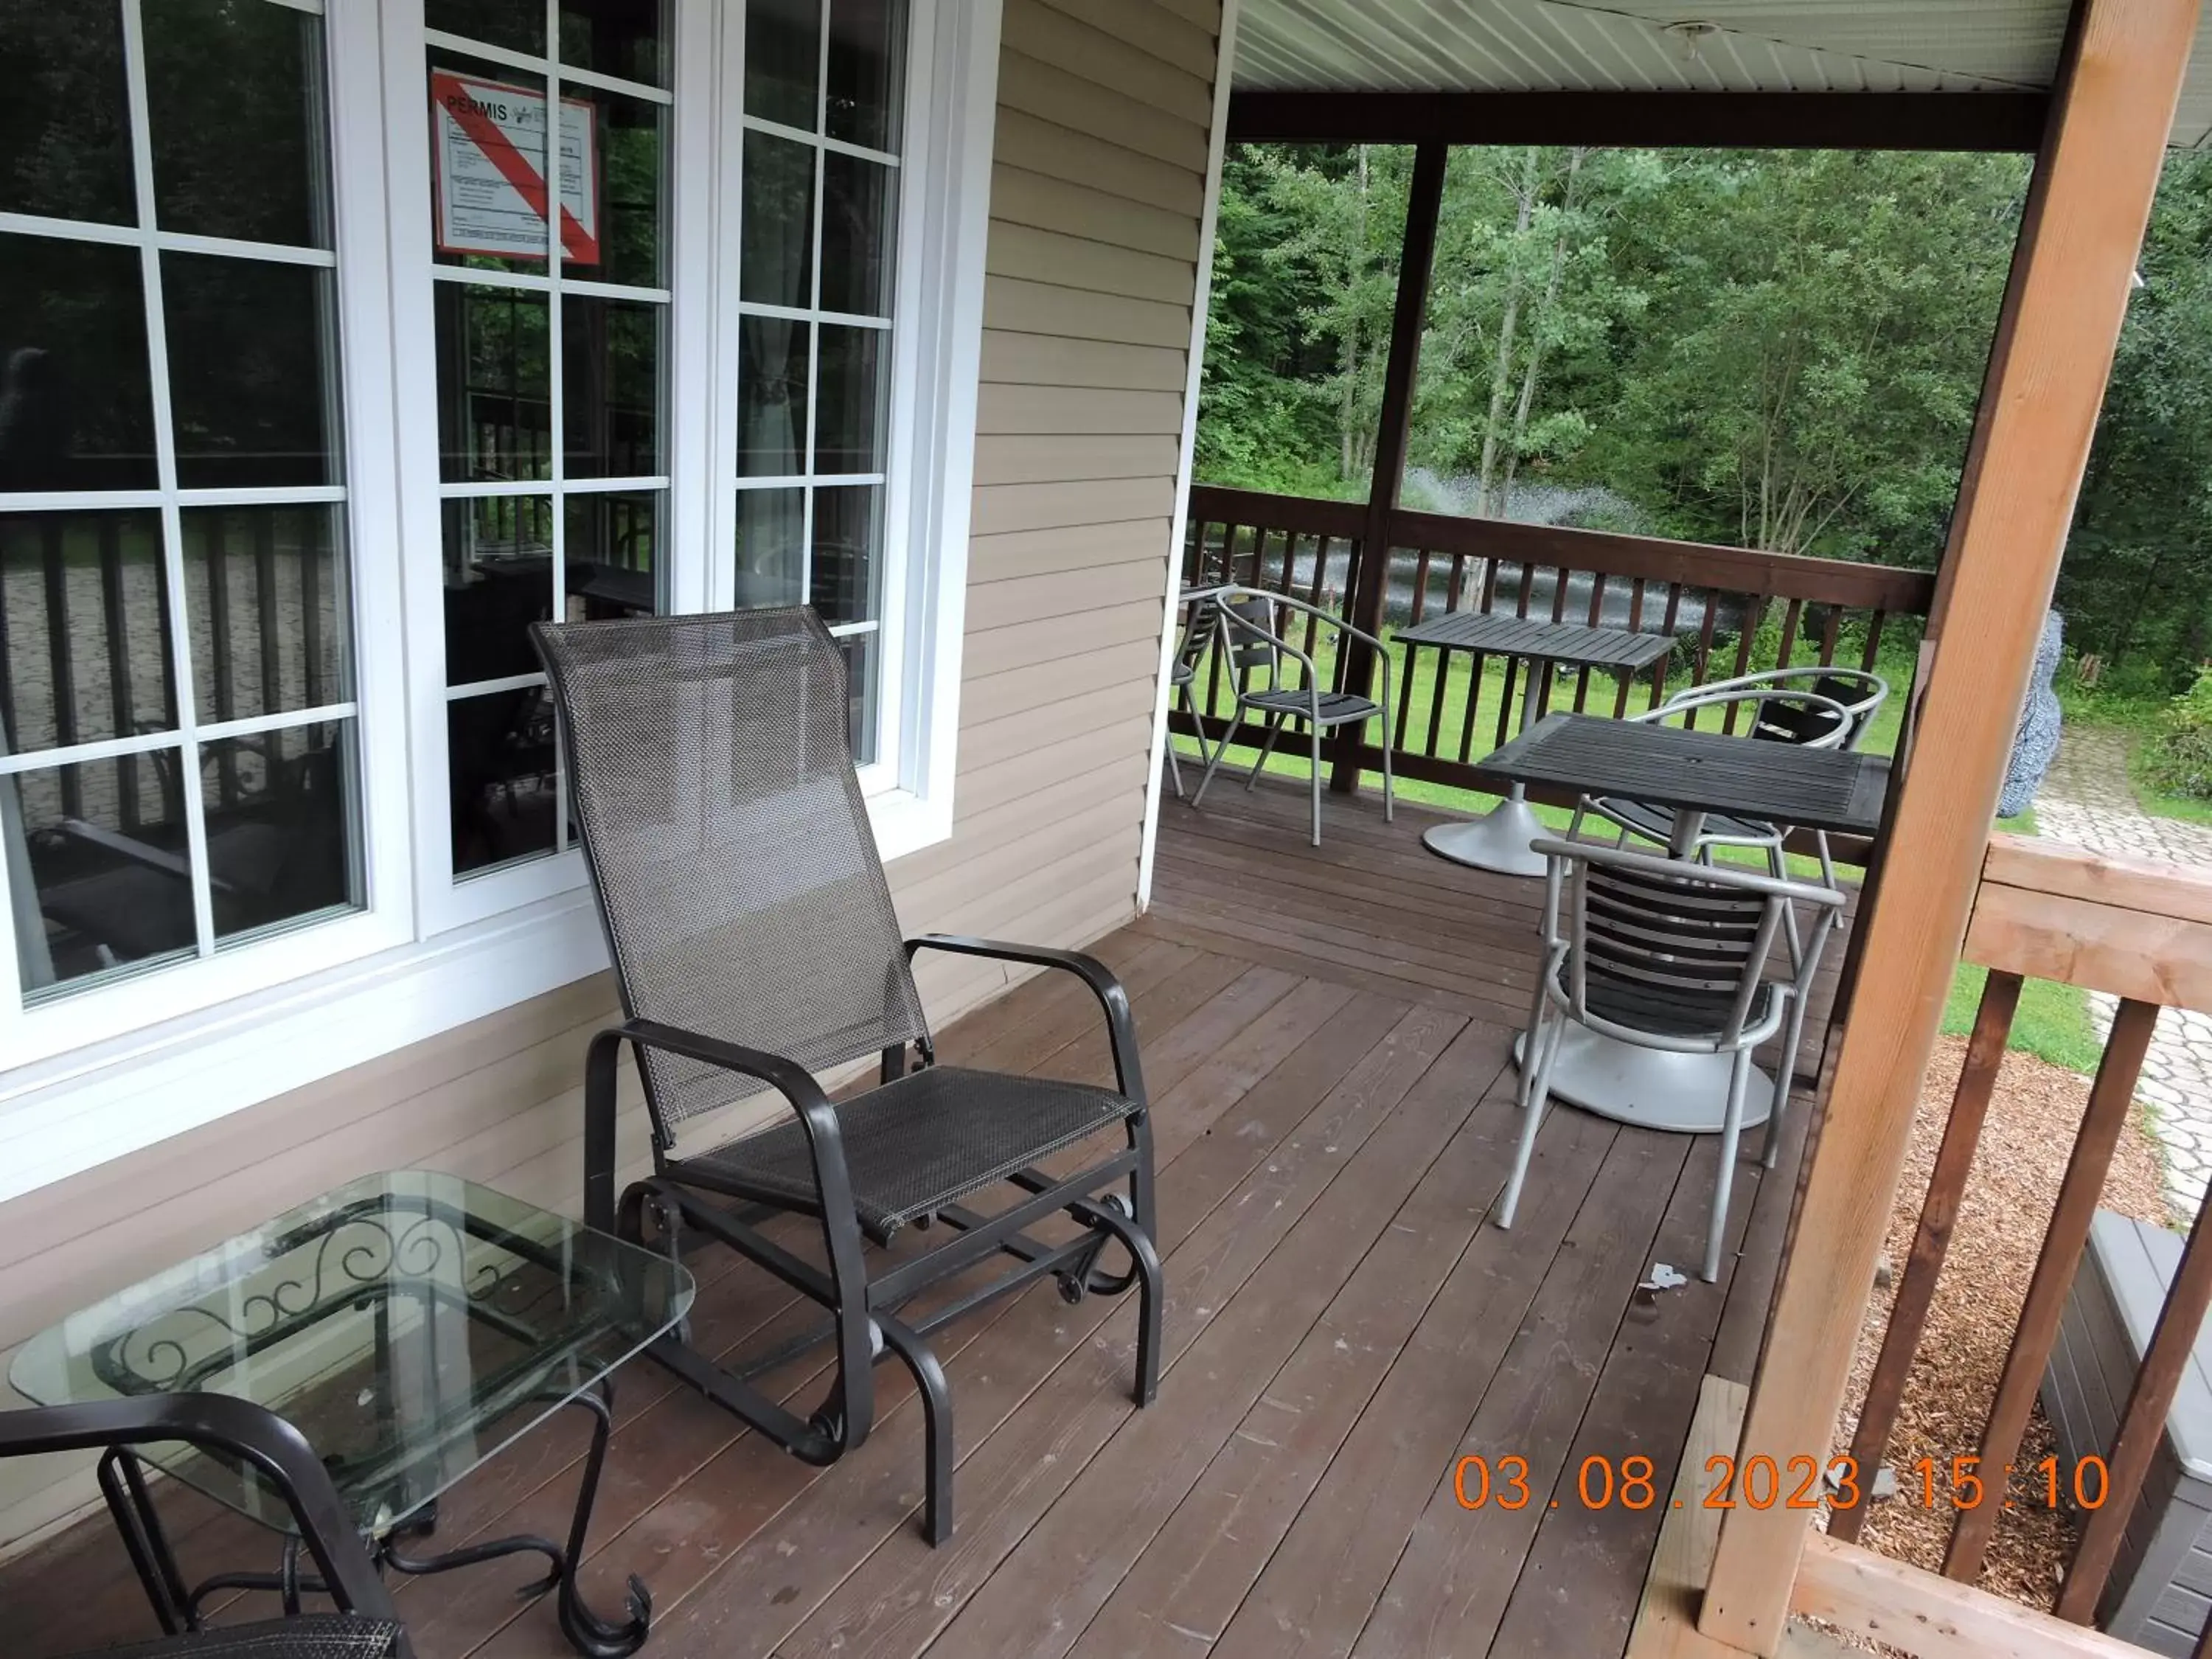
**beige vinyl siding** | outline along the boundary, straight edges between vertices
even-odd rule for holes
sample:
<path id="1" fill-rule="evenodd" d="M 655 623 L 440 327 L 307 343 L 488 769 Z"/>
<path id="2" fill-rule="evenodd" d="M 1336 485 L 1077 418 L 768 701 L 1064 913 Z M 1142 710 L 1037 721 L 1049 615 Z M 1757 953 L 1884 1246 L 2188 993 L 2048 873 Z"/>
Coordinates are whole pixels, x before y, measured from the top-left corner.
<path id="1" fill-rule="evenodd" d="M 1097 939 L 1133 915 L 1203 198 L 1218 8 L 1214 0 L 1006 0 L 987 279 L 954 835 L 891 867 L 903 923 L 1073 946 Z M 589 1036 L 617 1014 L 611 982 L 601 975 L 0 1206 L 0 1361 L 33 1331 L 91 1300 L 355 1175 L 400 1164 L 444 1168 L 547 1205 L 573 1206 L 580 1190 L 580 1076 Z M 91 1498 L 81 1464 L 58 1461 L 0 1470 L 0 1547 L 29 1535 Z M 1006 988 L 1012 976 L 993 964 L 938 958 L 921 970 L 933 1018 L 942 1023 Z M 642 1113 L 624 1118 L 624 1167 L 639 1170 L 648 1154 Z"/>

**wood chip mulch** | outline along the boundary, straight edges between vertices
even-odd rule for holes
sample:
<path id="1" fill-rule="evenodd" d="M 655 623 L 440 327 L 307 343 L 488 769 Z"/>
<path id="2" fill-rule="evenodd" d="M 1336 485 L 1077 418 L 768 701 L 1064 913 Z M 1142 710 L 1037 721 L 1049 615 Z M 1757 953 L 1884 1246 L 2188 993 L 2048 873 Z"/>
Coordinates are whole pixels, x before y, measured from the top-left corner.
<path id="1" fill-rule="evenodd" d="M 2087 1097 L 2089 1079 L 2025 1054 L 2010 1054 L 2004 1063 L 1886 1462 L 1899 1472 L 1899 1496 L 1872 1509 L 1860 1542 L 1892 1558 L 1938 1571 L 1953 1517 L 1941 1483 L 1938 1510 L 1922 1507 L 1915 1461 L 1929 1455 L 1946 1469 L 1952 1456 L 1975 1453 Z M 2068 1515 L 2024 1502 L 2002 1516 L 1981 1583 L 1985 1589 L 2047 1610 L 2073 1542 L 2073 1522 Z M 1885 1259 L 1901 1276 L 1963 1059 L 1965 1038 L 1942 1039 L 1923 1085 L 1920 1111 L 1885 1244 Z M 2156 1145 L 2139 1117 L 2122 1138 L 2100 1204 L 2131 1218 L 2174 1224 L 2163 1200 Z M 1895 1295 L 1893 1284 L 1874 1290 L 1862 1331 L 1836 1449 L 1847 1449 Z M 2052 1431 L 2038 1403 L 2014 1464 L 2026 1470 L 2053 1450 Z"/>

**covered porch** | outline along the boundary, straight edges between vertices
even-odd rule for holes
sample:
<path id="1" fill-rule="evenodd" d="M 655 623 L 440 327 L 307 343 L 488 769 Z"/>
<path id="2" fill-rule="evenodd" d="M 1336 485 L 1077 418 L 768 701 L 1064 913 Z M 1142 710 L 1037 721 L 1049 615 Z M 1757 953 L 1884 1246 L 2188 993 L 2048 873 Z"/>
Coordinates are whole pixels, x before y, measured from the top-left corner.
<path id="1" fill-rule="evenodd" d="M 1322 848 L 1307 845 L 1303 793 L 1273 783 L 1164 806 L 1152 910 L 1094 947 L 1130 988 L 1155 1106 L 1168 1302 L 1163 1408 L 1133 1413 L 1121 1385 L 1135 1308 L 1099 1297 L 1067 1308 L 1048 1284 L 968 1317 L 941 1340 L 958 1408 L 960 1532 L 937 1552 L 917 1543 L 920 1419 L 905 1379 L 885 1371 L 878 1435 L 836 1470 L 809 1469 L 652 1366 L 624 1373 L 586 1577 L 609 1596 L 635 1571 L 653 1588 L 653 1654 L 724 1659 L 746 1655 L 1425 1653 L 1598 1656 L 1625 1648 L 1667 1505 L 1605 1502 L 1583 1460 L 1649 1458 L 1656 1493 L 1667 1492 L 1707 1374 L 1747 1383 L 1759 1352 L 1809 1112 L 1796 1111 L 1777 1170 L 1744 1161 L 1722 1280 L 1697 1280 L 1718 1144 L 1562 1110 L 1548 1117 L 1516 1228 L 1489 1225 L 1518 1128 L 1510 1042 L 1525 1016 L 1537 933 L 1529 883 L 1460 868 L 1419 850 L 1419 808 L 1386 827 L 1370 796 L 1330 799 Z M 147 1634 L 149 1613 L 102 1518 L 85 1523 L 6 1570 L 11 1659 L 33 1659 Z M 1035 979 L 944 1033 L 945 1060 L 1101 1082 L 1112 1076 L 1103 1032 L 1079 985 Z M 549 1601 L 518 1601 L 520 1566 L 397 1582 L 419 1659 L 566 1653 Z M 548 1425 L 465 1482 L 441 1506 L 436 1544 L 562 1528 L 586 1440 L 580 1423 Z M 764 1279 L 702 1256 L 701 1341 L 761 1346 L 799 1328 L 806 1315 Z M 268 1553 L 252 1530 L 170 1481 L 162 1493 L 188 1573 Z M 819 1349 L 775 1374 L 781 1392 L 807 1396 L 828 1357 Z M 1642 1291 L 1656 1262 L 1692 1267 L 1686 1285 Z M 1493 1492 L 1484 1503 L 1475 1470 L 1453 1486 L 1461 1456 L 1487 1458 Z"/>

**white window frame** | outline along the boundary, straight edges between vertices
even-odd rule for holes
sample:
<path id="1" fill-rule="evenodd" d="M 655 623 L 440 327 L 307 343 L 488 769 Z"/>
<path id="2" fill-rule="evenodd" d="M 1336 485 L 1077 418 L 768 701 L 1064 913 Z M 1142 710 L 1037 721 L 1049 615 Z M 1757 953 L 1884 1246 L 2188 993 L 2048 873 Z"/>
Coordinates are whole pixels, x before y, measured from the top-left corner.
<path id="1" fill-rule="evenodd" d="M 434 433 L 425 481 L 416 442 L 433 361 L 421 0 L 324 0 L 340 327 L 366 909 L 21 1012 L 12 949 L 0 963 L 0 1203 L 565 985 L 605 966 L 604 937 L 576 852 L 452 884 L 444 752 L 441 542 Z M 951 836 L 1001 0 L 912 0 L 901 202 L 884 632 L 902 659 L 900 706 L 884 732 L 886 763 L 866 769 L 870 815 L 886 860 Z M 719 338 L 698 350 L 672 345 L 668 604 L 678 611 L 707 610 L 732 544 L 710 520 L 734 495 L 714 449 L 727 384 L 711 386 Z M 677 0 L 670 280 L 678 296 L 707 283 L 706 249 L 721 233 L 714 168 L 684 165 L 685 155 L 719 155 L 742 88 L 691 85 L 718 57 L 712 21 L 723 0 Z M 313 10 L 315 0 L 265 0 Z"/>

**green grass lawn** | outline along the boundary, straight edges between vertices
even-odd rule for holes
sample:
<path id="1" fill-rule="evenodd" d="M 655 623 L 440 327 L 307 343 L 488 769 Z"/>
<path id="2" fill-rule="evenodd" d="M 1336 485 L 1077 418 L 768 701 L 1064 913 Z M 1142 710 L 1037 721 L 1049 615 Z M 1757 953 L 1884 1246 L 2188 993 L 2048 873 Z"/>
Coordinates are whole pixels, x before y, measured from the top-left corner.
<path id="1" fill-rule="evenodd" d="M 2086 992 L 2062 984 L 2031 981 L 2024 989 L 2008 1046 L 2075 1071 L 2093 1073 L 2100 1052 L 2089 1021 Z M 1471 681 L 1462 653 L 1453 653 L 1439 708 L 1435 678 L 1440 653 L 1421 649 L 1410 686 L 1406 678 L 1408 648 L 1391 641 L 1392 726 L 1401 701 L 1408 708 L 1407 745 L 1425 751 L 1431 725 L 1439 732 L 1436 750 L 1447 758 L 1457 758 Z M 1498 744 L 1500 702 L 1505 690 L 1505 665 L 1492 659 L 1485 665 L 1469 754 L 1477 762 Z M 1498 799 L 1479 791 L 1401 778 L 1395 785 L 1399 799 L 1458 812 L 1486 812 Z M 1961 1035 L 1970 1030 L 1986 970 L 1961 963 L 1947 1003 L 1942 1030 Z M 1868 751 L 1893 755 L 1900 730 L 1903 698 L 1894 694 L 1877 714 L 1861 744 Z M 1311 769 L 1305 744 L 1284 739 L 1296 752 L 1271 755 L 1267 774 L 1303 782 Z M 1616 705 L 1617 682 L 1613 676 L 1592 672 L 1585 707 L 1589 713 L 1612 714 Z M 1215 788 L 1241 787 L 1252 758 L 1249 749 L 1234 748 L 1224 760 Z M 1909 683 L 1912 663 L 1908 653 L 1885 653 L 1877 667 L 1899 695 Z M 1631 687 L 1626 711 L 1643 712 L 1654 702 L 1649 671 Z M 1556 681 L 1551 705 L 1555 711 L 1573 708 L 1575 676 L 1562 673 Z M 1533 807 L 1540 822 L 1564 832 L 1572 818 L 1571 810 L 1538 804 Z M 2027 836 L 2037 833 L 2033 812 L 1998 823 L 1996 828 Z M 1791 874 L 1813 879 L 1820 875 L 1817 860 L 1792 854 Z M 1517 732 L 1524 698 L 1518 675 L 1505 734 Z M 1728 860 L 1764 868 L 1764 854 L 1745 848 L 1722 853 Z M 1324 684 L 1334 676 L 1334 654 L 1323 647 L 1313 653 Z M 1226 717 L 1232 702 L 1225 678 L 1210 712 Z M 1194 738 L 1176 737 L 1178 752 L 1193 762 L 1199 753 Z M 1380 775 L 1370 773 L 1363 781 L 1369 792 L 1380 792 Z M 1188 787 L 1196 789 L 1195 765 L 1185 768 Z M 1682 674 L 1671 676 L 1668 690 L 1680 690 Z"/>

